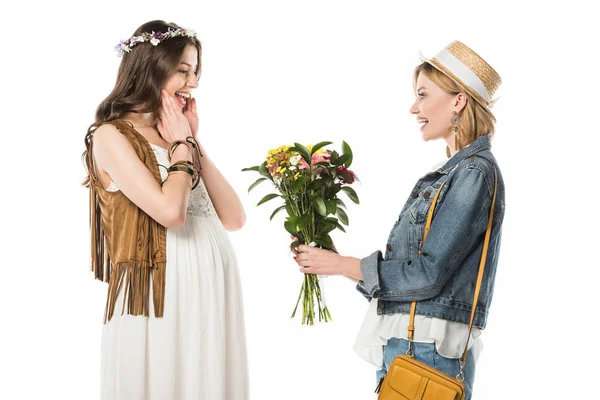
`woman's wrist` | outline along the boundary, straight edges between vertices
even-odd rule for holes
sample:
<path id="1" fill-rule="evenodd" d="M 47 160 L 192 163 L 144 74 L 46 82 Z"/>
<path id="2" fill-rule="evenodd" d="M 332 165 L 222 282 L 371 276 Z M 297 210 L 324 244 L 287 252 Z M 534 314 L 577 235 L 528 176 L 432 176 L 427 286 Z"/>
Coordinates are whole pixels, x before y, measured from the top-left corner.
<path id="1" fill-rule="evenodd" d="M 348 257 L 342 256 L 342 267 L 343 275 L 356 280 L 362 280 L 362 274 L 360 266 L 361 259 L 353 257 Z"/>
<path id="2" fill-rule="evenodd" d="M 193 182 L 191 175 L 183 171 L 173 171 L 169 173 L 169 177 L 174 176 L 176 177 L 179 176 L 185 181 L 187 187 L 191 190 L 192 188 L 192 180 Z"/>
<path id="3" fill-rule="evenodd" d="M 183 160 L 192 161 L 192 154 L 190 149 L 187 145 L 181 144 L 176 147 L 173 152 L 171 158 L 171 162 L 179 161 Z"/>

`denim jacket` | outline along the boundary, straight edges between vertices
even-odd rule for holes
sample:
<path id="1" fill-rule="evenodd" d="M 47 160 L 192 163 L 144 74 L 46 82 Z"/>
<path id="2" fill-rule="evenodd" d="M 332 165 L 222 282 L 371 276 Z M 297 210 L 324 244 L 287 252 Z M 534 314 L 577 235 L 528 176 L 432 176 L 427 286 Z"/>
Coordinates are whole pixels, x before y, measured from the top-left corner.
<path id="1" fill-rule="evenodd" d="M 485 328 L 493 291 L 501 239 L 501 229 L 505 206 L 504 182 L 496 161 L 491 152 L 490 138 L 482 135 L 469 146 L 459 151 L 442 167 L 425 175 L 417 182 L 390 233 L 384 257 L 379 250 L 361 260 L 360 265 L 363 278 L 356 287 L 366 298 L 378 298 L 378 314 L 409 313 L 412 300 L 417 302 L 416 313 L 423 315 L 469 324 L 474 293 L 494 189 L 494 167 L 497 172 L 497 194 L 491 236 L 483 279 L 473 326 Z M 423 233 L 429 209 L 436 191 L 445 182 L 437 201 L 427 239 L 422 243 Z"/>

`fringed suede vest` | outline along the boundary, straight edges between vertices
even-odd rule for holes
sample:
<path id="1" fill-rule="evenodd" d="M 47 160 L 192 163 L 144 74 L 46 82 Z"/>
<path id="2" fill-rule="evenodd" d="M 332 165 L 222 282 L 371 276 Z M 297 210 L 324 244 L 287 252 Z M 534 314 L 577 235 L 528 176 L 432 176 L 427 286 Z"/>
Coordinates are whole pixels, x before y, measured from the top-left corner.
<path id="1" fill-rule="evenodd" d="M 163 317 L 166 273 L 166 229 L 134 204 L 120 191 L 112 192 L 105 189 L 97 178 L 93 155 L 93 134 L 87 142 L 87 157 L 86 161 L 88 169 L 90 194 L 91 258 L 91 267 L 96 279 L 108 282 L 108 291 L 104 323 L 112 318 L 120 290 L 123 288 L 124 292 L 121 314 L 125 312 L 132 315 L 149 315 L 150 287 L 152 283 L 153 303 L 155 317 Z M 137 132 L 129 122 L 118 120 L 103 122 L 112 124 L 128 139 L 140 159 L 154 175 L 157 180 L 162 186 L 162 182 L 155 155 L 147 140 Z"/>

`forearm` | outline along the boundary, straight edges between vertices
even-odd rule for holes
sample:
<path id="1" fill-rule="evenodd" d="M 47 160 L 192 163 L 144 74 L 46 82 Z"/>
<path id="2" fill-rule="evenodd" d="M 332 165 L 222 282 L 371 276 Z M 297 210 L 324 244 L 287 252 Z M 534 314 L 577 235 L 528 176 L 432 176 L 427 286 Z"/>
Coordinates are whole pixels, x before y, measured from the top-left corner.
<path id="1" fill-rule="evenodd" d="M 347 277 L 351 280 L 355 282 L 362 280 L 362 273 L 360 267 L 360 259 L 353 257 L 342 257 L 342 267 L 343 275 Z"/>
<path id="2" fill-rule="evenodd" d="M 192 182 L 192 178 L 187 172 L 181 171 L 174 171 L 169 174 L 167 179 L 164 183 L 161 188 L 163 194 L 168 201 L 168 207 L 165 207 L 164 210 L 175 210 L 167 220 L 172 221 L 167 225 L 176 226 L 183 224 L 185 220 L 185 215 L 189 199 Z M 178 161 L 185 160 L 191 161 L 191 154 L 186 146 L 179 146 L 175 150 L 172 156 L 171 162 L 174 163 Z"/>
<path id="3" fill-rule="evenodd" d="M 239 197 L 226 179 L 211 160 L 202 146 L 199 146 L 203 156 L 201 159 L 202 168 L 201 173 L 206 187 L 216 211 L 225 228 L 229 230 L 236 230 L 241 228 L 245 223 L 246 215 Z"/>

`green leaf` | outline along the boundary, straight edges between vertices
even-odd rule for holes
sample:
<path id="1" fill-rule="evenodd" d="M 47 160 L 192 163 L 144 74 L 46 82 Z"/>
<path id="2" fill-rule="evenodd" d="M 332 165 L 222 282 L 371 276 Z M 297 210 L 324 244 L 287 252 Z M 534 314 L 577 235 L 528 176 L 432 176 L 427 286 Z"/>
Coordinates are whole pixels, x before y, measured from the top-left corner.
<path id="1" fill-rule="evenodd" d="M 333 143 L 334 142 L 326 141 L 322 141 L 324 142 L 320 142 L 313 146 L 312 150 L 310 154 L 312 155 L 313 154 L 321 148 L 328 145 Z"/>
<path id="2" fill-rule="evenodd" d="M 302 242 L 298 240 L 293 242 L 290 245 L 290 250 L 296 249 L 298 246 L 302 244 Z"/>
<path id="3" fill-rule="evenodd" d="M 336 222 L 335 224 L 338 229 L 345 233 L 346 233 L 346 231 L 343 227 L 339 222 Z"/>
<path id="4" fill-rule="evenodd" d="M 336 227 L 345 233 L 346 233 L 345 229 L 343 227 L 338 221 L 339 220 L 333 217 L 330 217 L 325 220 L 328 221 L 335 225 Z"/>
<path id="5" fill-rule="evenodd" d="M 338 218 L 339 216 L 339 221 L 345 225 L 348 226 L 349 224 L 348 216 L 347 215 L 343 208 L 339 207 L 338 206 L 337 212 Z"/>
<path id="6" fill-rule="evenodd" d="M 340 189 L 345 192 L 351 200 L 356 204 L 359 204 L 359 200 L 355 190 L 348 186 L 344 186 Z"/>
<path id="7" fill-rule="evenodd" d="M 316 243 L 324 247 L 325 248 L 331 249 L 333 245 L 333 242 L 331 238 L 327 233 L 326 235 L 320 236 L 318 236 L 315 240 Z"/>
<path id="8" fill-rule="evenodd" d="M 325 186 L 325 182 L 321 179 L 316 179 L 310 183 L 308 188 L 310 189 L 308 190 L 313 190 L 315 191 L 319 189 L 324 186 Z"/>
<path id="9" fill-rule="evenodd" d="M 331 163 L 334 165 L 339 166 L 340 166 L 349 160 L 352 156 L 348 154 L 345 154 L 341 156 Z"/>
<path id="10" fill-rule="evenodd" d="M 336 150 L 332 151 L 332 153 L 330 158 L 330 162 L 333 164 L 335 160 L 339 157 L 339 155 Z"/>
<path id="11" fill-rule="evenodd" d="M 272 220 L 277 213 L 282 210 L 286 208 L 286 207 L 287 206 L 283 205 L 281 206 L 274 210 L 274 211 L 270 217 L 270 220 Z"/>
<path id="12" fill-rule="evenodd" d="M 298 178 L 298 179 L 294 184 L 294 185 L 293 189 L 294 193 L 298 193 L 304 184 L 310 180 L 310 177 L 306 175 L 302 175 L 302 176 Z"/>
<path id="13" fill-rule="evenodd" d="M 262 177 L 264 178 L 260 178 L 257 180 L 249 187 L 248 192 L 248 193 L 255 187 L 262 182 L 268 179 L 266 178 Z"/>
<path id="14" fill-rule="evenodd" d="M 291 202 L 287 201 L 286 202 L 285 207 L 287 212 L 290 217 L 292 216 L 296 216 L 296 212 L 294 210 L 291 205 Z"/>
<path id="15" fill-rule="evenodd" d="M 289 221 L 285 221 L 284 224 L 284 226 L 287 232 L 294 236 L 297 236 L 296 224 L 293 222 Z"/>
<path id="16" fill-rule="evenodd" d="M 337 209 L 337 206 L 335 202 L 331 200 L 325 200 L 326 209 L 328 214 L 335 214 Z"/>
<path id="17" fill-rule="evenodd" d="M 325 217 L 327 215 L 327 211 L 326 206 L 324 201 L 321 197 L 317 196 L 313 197 L 313 203 L 318 214 L 319 214 Z"/>
<path id="18" fill-rule="evenodd" d="M 300 231 L 310 224 L 311 220 L 310 215 L 307 214 L 302 216 L 297 220 L 297 231 Z"/>
<path id="19" fill-rule="evenodd" d="M 338 172 L 338 176 L 344 179 L 346 182 L 353 183 L 353 179 L 347 174 L 342 172 Z"/>
<path id="20" fill-rule="evenodd" d="M 348 160 L 345 163 L 345 167 L 348 168 L 349 168 L 352 163 L 353 158 L 353 154 L 351 149 L 349 145 L 344 141 L 342 143 L 342 147 L 343 153 L 344 155 L 348 155 L 350 156 Z"/>
<path id="21" fill-rule="evenodd" d="M 299 153 L 302 157 L 308 164 L 310 167 L 312 159 L 310 153 L 306 147 L 299 143 L 295 142 L 293 147 L 289 147 L 288 151 L 295 151 Z"/>
<path id="22" fill-rule="evenodd" d="M 242 172 L 247 171 L 257 171 L 259 170 L 259 166 L 252 166 L 254 167 L 244 168 L 241 170 Z"/>
<path id="23" fill-rule="evenodd" d="M 336 229 L 336 225 L 334 223 L 325 221 L 323 223 L 323 228 L 320 233 L 323 234 L 329 233 L 335 229 Z"/>
<path id="24" fill-rule="evenodd" d="M 281 196 L 278 194 L 268 194 L 261 199 L 257 205 L 258 206 L 268 201 Z"/>
<path id="25" fill-rule="evenodd" d="M 337 198 L 336 197 L 335 201 L 338 206 L 338 210 L 340 206 L 341 207 L 348 209 L 347 208 L 346 204 L 341 200 L 342 199 Z"/>
<path id="26" fill-rule="evenodd" d="M 341 189 L 341 184 L 335 184 L 333 185 L 327 189 L 327 197 L 329 198 L 333 198 Z"/>
<path id="27" fill-rule="evenodd" d="M 273 181 L 273 178 L 266 167 L 266 162 L 259 166 L 258 172 L 263 176 L 272 181 Z"/>

